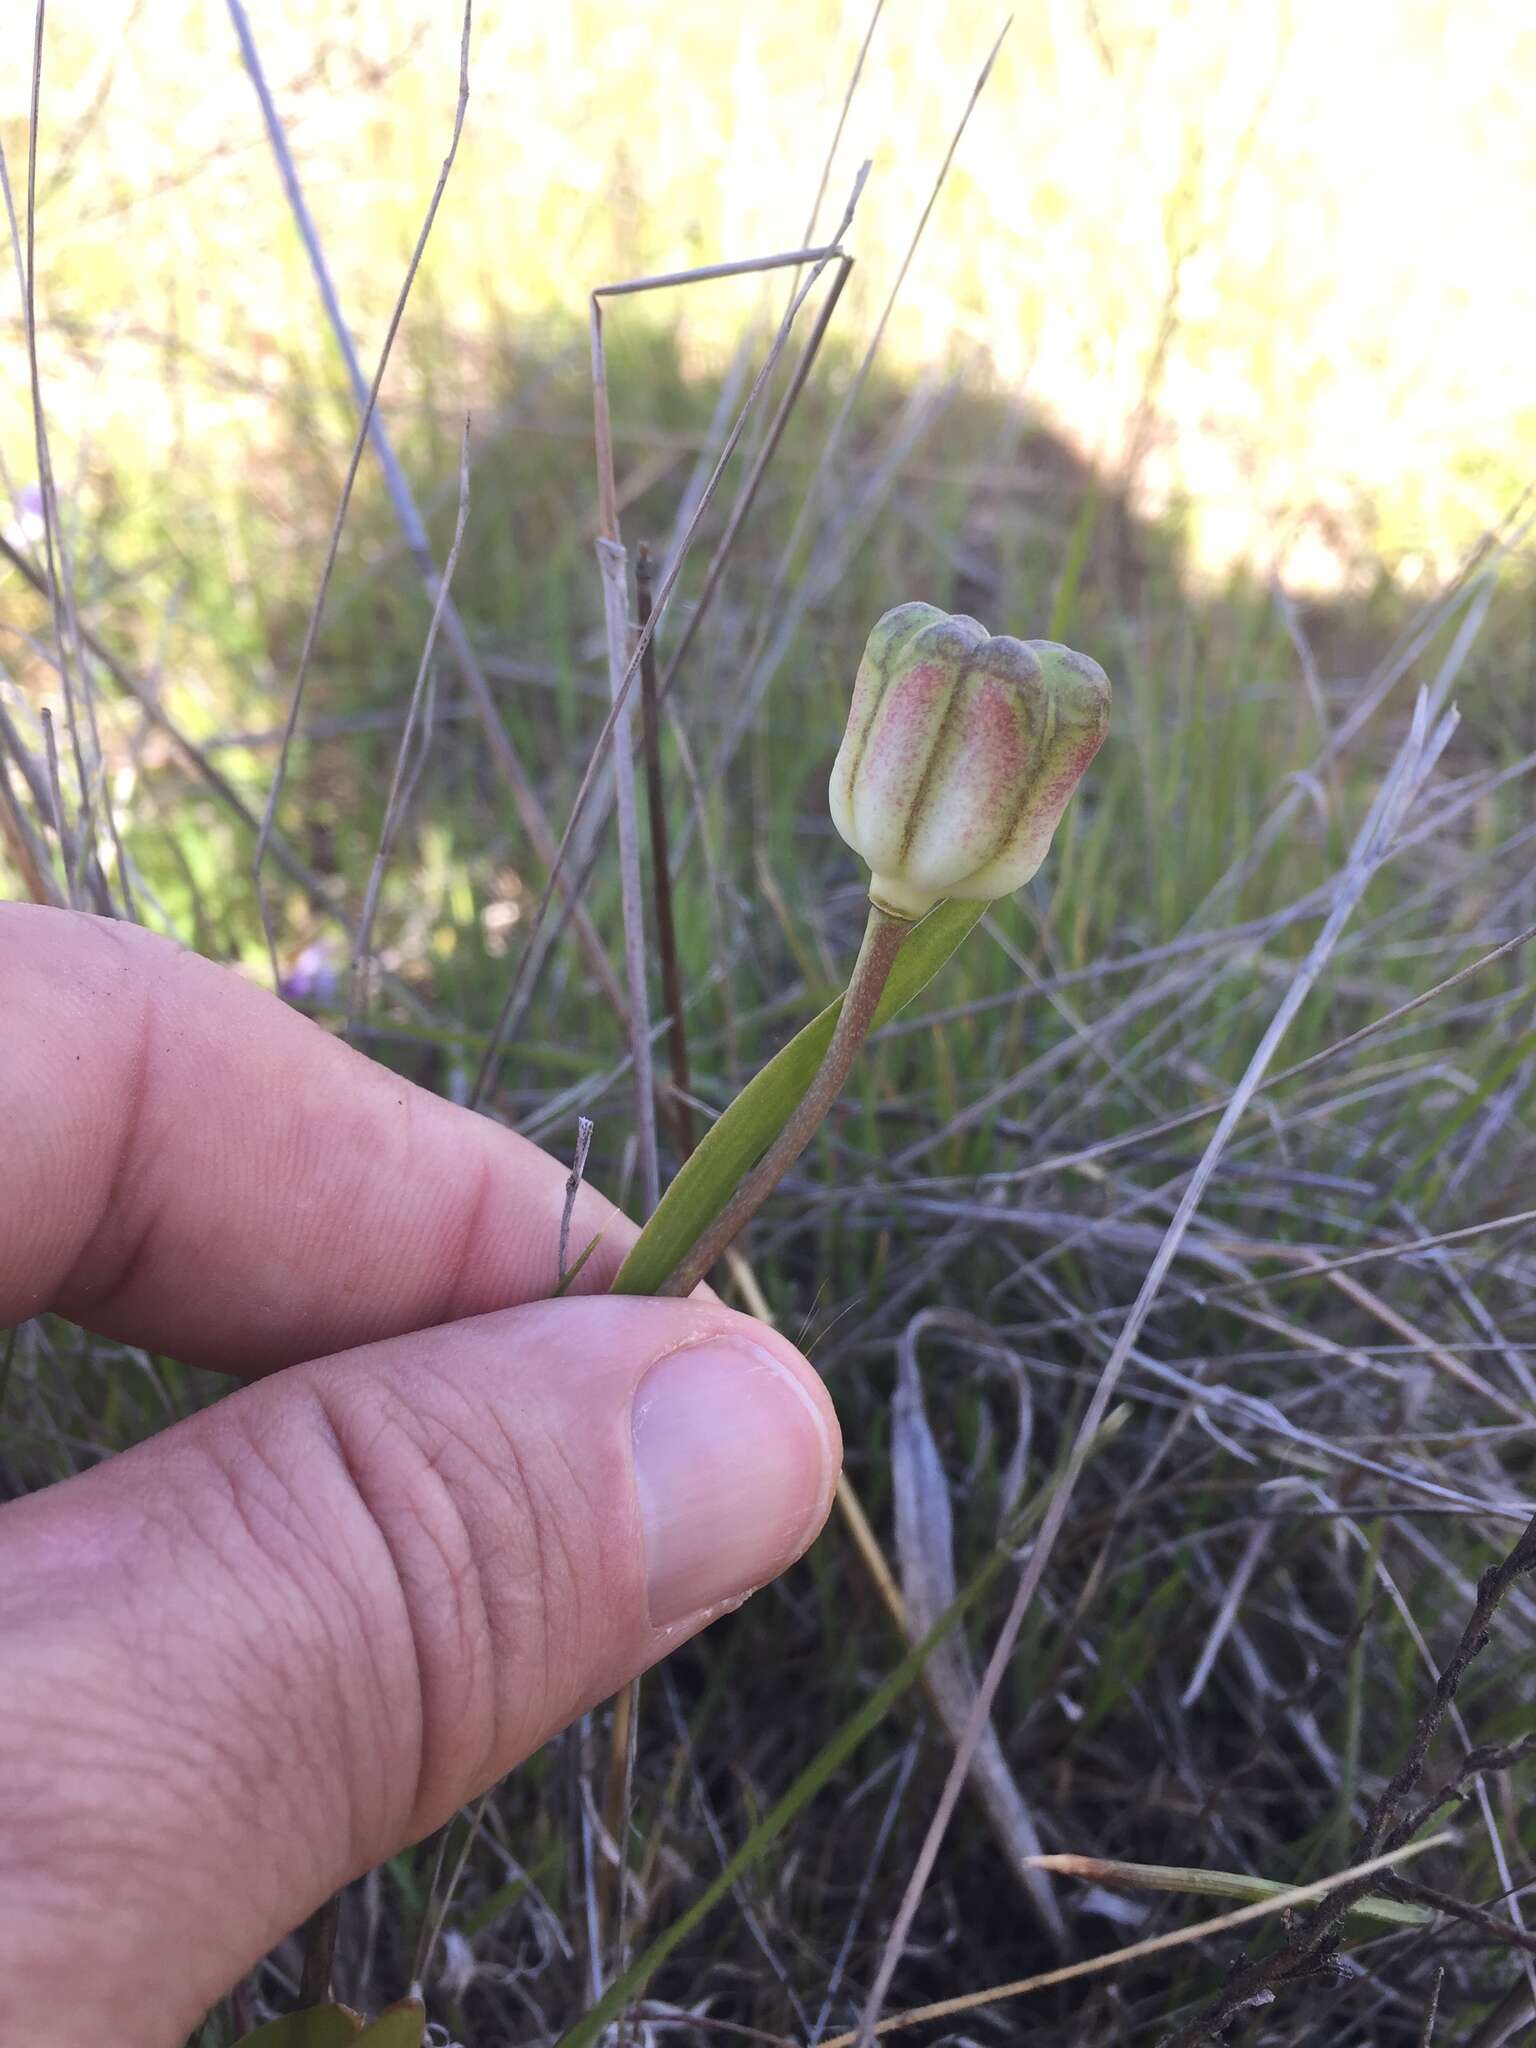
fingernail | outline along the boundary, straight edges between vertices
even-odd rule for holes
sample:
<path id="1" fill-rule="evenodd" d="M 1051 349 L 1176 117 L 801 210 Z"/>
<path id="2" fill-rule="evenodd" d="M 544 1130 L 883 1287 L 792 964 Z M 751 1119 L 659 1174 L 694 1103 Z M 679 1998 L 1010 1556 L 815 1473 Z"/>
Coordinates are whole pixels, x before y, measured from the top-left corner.
<path id="1" fill-rule="evenodd" d="M 807 1390 L 771 1353 L 748 1342 L 724 1341 L 674 1352 L 654 1366 L 637 1388 L 632 1416 L 635 1479 L 644 1528 L 650 1620 L 659 1627 L 756 1589 L 793 1561 L 807 1545 L 827 1514 L 835 1455 L 826 1424 Z"/>

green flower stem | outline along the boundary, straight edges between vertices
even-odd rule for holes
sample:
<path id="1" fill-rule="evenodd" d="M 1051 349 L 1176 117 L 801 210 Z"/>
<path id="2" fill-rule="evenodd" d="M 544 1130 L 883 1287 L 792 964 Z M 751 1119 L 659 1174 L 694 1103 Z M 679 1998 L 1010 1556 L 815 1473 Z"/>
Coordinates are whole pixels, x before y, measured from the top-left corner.
<path id="1" fill-rule="evenodd" d="M 843 1001 L 841 996 L 810 1021 L 749 1082 L 701 1138 L 668 1187 L 616 1275 L 612 1291 L 624 1295 L 655 1295 L 779 1134 L 816 1074 L 832 1038 Z M 920 921 L 899 953 L 873 1023 L 878 1030 L 919 995 L 982 918 L 985 904 L 948 901 Z"/>
<path id="2" fill-rule="evenodd" d="M 733 1242 L 807 1146 L 841 1090 L 869 1030 L 899 952 L 912 929 L 912 922 L 872 904 L 860 949 L 828 1048 L 816 1075 L 773 1144 L 690 1251 L 657 1290 L 663 1296 L 687 1296 Z"/>

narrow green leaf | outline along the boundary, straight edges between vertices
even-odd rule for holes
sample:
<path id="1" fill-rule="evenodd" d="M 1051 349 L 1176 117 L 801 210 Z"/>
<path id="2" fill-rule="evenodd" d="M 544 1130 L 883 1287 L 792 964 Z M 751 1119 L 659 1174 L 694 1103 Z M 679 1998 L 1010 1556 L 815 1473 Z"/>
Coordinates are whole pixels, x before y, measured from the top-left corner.
<path id="1" fill-rule="evenodd" d="M 340 2004 L 331 2004 L 284 2015 L 258 2027 L 236 2044 L 236 2048 L 354 2048 L 364 2025 L 358 2014 Z"/>
<path id="2" fill-rule="evenodd" d="M 419 2000 L 404 2000 L 386 2009 L 367 2025 L 355 2011 L 339 2004 L 330 2004 L 285 2015 L 259 2027 L 236 2043 L 236 2048 L 421 2048 L 425 2027 L 425 2009 Z"/>
<path id="3" fill-rule="evenodd" d="M 566 1295 L 583 1268 L 602 1241 L 603 1232 L 597 1232 L 588 1242 L 575 1261 L 568 1269 L 555 1288 L 553 1298 L 560 1298 Z"/>
<path id="4" fill-rule="evenodd" d="M 620 1270 L 611 1291 L 633 1295 L 654 1294 L 720 1212 L 740 1182 L 781 1131 L 817 1073 L 831 1037 L 842 998 L 837 999 L 808 1024 L 752 1080 L 707 1133 L 667 1189 Z M 874 1021 L 876 1029 L 918 995 L 983 916 L 986 905 L 959 901 L 942 903 L 916 925 L 900 950 Z"/>
<path id="5" fill-rule="evenodd" d="M 1072 628 L 1075 601 L 1097 524 L 1100 507 L 1098 489 L 1090 485 L 1069 538 L 1067 553 L 1044 638 L 1059 642 L 1066 640 Z M 1077 816 L 1076 807 L 1068 815 Z"/>
<path id="6" fill-rule="evenodd" d="M 388 2008 L 364 2028 L 357 2040 L 357 2048 L 421 2048 L 425 2029 L 425 2010 L 421 2002 L 413 1999 L 402 2001 Z"/>
<path id="7" fill-rule="evenodd" d="M 1198 1868 L 1133 1863 L 1076 1854 L 1055 1854 L 1029 1858 L 1029 1867 L 1058 1875 L 1074 1877 L 1107 1885 L 1256 1901 L 1277 1897 L 1296 1888 L 1294 1882 L 1282 1882 L 1239 1873 Z M 1367 1896 L 1350 1909 L 1347 1919 L 1396 1926 L 1423 1926 L 1434 1917 L 1430 1910 L 1416 1903 Z"/>

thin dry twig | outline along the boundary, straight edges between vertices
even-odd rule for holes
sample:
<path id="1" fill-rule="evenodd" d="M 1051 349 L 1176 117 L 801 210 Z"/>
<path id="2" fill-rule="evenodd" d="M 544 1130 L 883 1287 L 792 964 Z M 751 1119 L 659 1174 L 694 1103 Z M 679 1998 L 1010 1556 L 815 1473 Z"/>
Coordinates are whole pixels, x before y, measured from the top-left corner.
<path id="1" fill-rule="evenodd" d="M 1388 1882 L 1393 1895 L 1411 1903 L 1423 1905 L 1447 1918 L 1471 1927 L 1500 1946 L 1513 1949 L 1529 1957 L 1536 1956 L 1536 1934 L 1439 1888 L 1394 1877 Z"/>
<path id="2" fill-rule="evenodd" d="M 1465 2048 L 1507 2048 L 1536 2014 L 1536 2003 L 1526 1977 L 1521 1977 L 1513 1984 L 1487 2016 L 1467 2039 Z"/>
<path id="3" fill-rule="evenodd" d="M 876 1877 L 884 1866 L 885 1852 L 921 1750 L 921 1739 L 919 1734 L 911 1739 L 902 1754 L 891 1792 L 870 1852 L 870 1856 L 853 1910 L 848 1919 L 834 1964 L 827 1978 L 821 2006 L 807 2048 L 818 2048 L 850 1956 L 861 1929 Z"/>
<path id="4" fill-rule="evenodd" d="M 571 1169 L 566 1181 L 558 1243 L 557 1270 L 557 1288 L 564 1288 L 569 1271 L 569 1245 L 575 1205 L 582 1184 L 595 1126 L 592 1120 L 580 1114 L 577 1119 L 577 1141 Z"/>
<path id="5" fill-rule="evenodd" d="M 1445 1972 L 1443 1965 L 1436 1967 L 1432 1980 L 1419 2038 L 1418 2048 L 1431 2048 L 1433 2039 L 1441 1989 Z"/>
<path id="6" fill-rule="evenodd" d="M 619 534 L 605 383 L 594 366 L 594 389 L 603 395 L 597 410 L 596 448 L 599 479 L 600 530 L 596 545 L 602 581 L 611 688 L 616 712 L 612 741 L 629 1031 L 642 1220 L 653 1212 L 660 1194 L 646 943 L 634 777 L 632 705 L 619 699 L 631 636 L 628 615 L 627 556 Z M 600 341 L 594 328 L 594 351 Z"/>

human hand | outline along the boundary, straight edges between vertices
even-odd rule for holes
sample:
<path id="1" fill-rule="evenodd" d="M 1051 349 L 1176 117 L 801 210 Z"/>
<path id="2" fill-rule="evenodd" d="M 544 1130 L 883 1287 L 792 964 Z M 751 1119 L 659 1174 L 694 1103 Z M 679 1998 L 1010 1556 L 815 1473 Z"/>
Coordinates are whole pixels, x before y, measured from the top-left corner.
<path id="1" fill-rule="evenodd" d="M 798 1557 L 825 1520 L 841 1453 L 836 1421 L 819 1379 L 775 1333 L 715 1303 L 604 1296 L 634 1231 L 589 1188 L 576 1201 L 572 1244 L 605 1233 L 568 1298 L 550 1301 L 566 1171 L 532 1144 L 402 1082 L 236 977 L 133 927 L 14 904 L 0 907 L 0 1328 L 51 1309 L 104 1334 L 259 1382 L 95 1469 L 0 1509 L 0 2040 L 146 2048 L 178 2043 L 242 1971 L 341 1885 L 428 1832 L 570 1721 Z"/>

